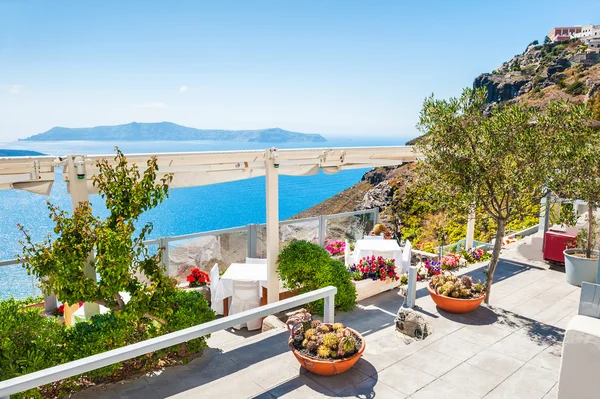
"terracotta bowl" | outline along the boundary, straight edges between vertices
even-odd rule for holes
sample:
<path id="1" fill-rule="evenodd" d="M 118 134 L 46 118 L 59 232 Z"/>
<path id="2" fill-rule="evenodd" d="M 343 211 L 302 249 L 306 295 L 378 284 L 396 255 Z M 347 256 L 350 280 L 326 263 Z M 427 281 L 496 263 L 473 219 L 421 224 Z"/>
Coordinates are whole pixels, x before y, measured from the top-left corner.
<path id="1" fill-rule="evenodd" d="M 354 330 L 349 328 L 352 333 L 360 337 L 362 343 L 360 349 L 353 355 L 347 358 L 327 360 L 310 357 L 294 348 L 292 336 L 290 336 L 288 343 L 295 357 L 304 368 L 315 374 L 326 376 L 341 374 L 354 366 L 354 365 L 362 355 L 365 349 L 366 345 L 364 337 Z"/>
<path id="2" fill-rule="evenodd" d="M 435 292 L 428 284 L 427 287 L 430 295 L 435 303 L 442 309 L 448 312 L 453 313 L 465 313 L 470 312 L 476 309 L 482 303 L 486 296 L 484 295 L 478 298 L 470 299 L 462 299 L 449 297 L 440 295 Z"/>

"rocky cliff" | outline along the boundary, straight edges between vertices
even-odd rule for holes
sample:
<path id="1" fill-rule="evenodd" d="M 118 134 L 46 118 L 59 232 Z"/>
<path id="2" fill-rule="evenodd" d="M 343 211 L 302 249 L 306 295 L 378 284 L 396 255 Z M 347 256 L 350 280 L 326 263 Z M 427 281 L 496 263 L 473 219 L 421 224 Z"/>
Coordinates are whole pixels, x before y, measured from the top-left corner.
<path id="1" fill-rule="evenodd" d="M 520 102 L 531 106 L 542 107 L 550 101 L 564 99 L 577 103 L 586 102 L 592 98 L 600 98 L 600 54 L 587 53 L 580 40 L 563 43 L 538 45 L 534 42 L 525 51 L 506 62 L 490 73 L 484 73 L 475 78 L 473 88 L 486 87 L 490 106 L 500 103 Z M 395 195 L 403 195 L 405 185 L 412 180 L 414 167 L 410 163 L 396 167 L 373 169 L 364 175 L 361 182 L 333 197 L 295 216 L 296 218 L 374 208 L 378 207 L 382 212 L 382 220 L 388 220 L 387 209 Z M 406 142 L 410 146 L 419 138 Z"/>

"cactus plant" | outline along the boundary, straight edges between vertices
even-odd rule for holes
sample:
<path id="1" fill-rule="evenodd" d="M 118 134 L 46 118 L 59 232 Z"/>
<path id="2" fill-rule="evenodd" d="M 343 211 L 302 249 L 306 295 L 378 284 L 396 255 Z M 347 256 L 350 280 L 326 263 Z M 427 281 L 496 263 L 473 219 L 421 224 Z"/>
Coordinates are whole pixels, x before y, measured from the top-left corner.
<path id="1" fill-rule="evenodd" d="M 435 291 L 439 295 L 460 299 L 469 299 L 481 297 L 485 292 L 483 284 L 479 281 L 475 282 L 471 276 L 463 276 L 460 278 L 451 274 L 440 274 L 432 277 L 430 284 L 431 289 Z"/>
<path id="2" fill-rule="evenodd" d="M 353 355 L 359 349 L 361 342 L 352 330 L 346 327 L 342 323 L 328 324 L 313 320 L 311 316 L 305 312 L 299 312 L 290 318 L 286 324 L 291 331 L 291 340 L 294 344 L 295 348 L 318 358 L 331 359 L 335 359 L 347 357 Z"/>

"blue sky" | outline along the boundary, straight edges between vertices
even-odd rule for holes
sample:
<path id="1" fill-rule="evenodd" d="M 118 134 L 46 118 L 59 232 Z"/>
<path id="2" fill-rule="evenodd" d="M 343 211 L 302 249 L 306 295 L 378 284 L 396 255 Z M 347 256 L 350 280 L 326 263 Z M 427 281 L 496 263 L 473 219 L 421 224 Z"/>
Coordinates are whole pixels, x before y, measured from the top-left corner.
<path id="1" fill-rule="evenodd" d="M 303 132 L 315 132 L 330 136 L 410 136 L 416 134 L 415 126 L 424 97 L 432 93 L 441 97 L 456 95 L 480 73 L 490 71 L 522 50 L 534 39 L 541 40 L 554 25 L 600 23 L 600 1 L 510 1 L 349 1 L 54 1 L 0 0 L 0 141 L 10 141 L 59 126 L 76 127 L 139 122 L 168 121 L 199 128 L 248 129 L 274 127 Z"/>

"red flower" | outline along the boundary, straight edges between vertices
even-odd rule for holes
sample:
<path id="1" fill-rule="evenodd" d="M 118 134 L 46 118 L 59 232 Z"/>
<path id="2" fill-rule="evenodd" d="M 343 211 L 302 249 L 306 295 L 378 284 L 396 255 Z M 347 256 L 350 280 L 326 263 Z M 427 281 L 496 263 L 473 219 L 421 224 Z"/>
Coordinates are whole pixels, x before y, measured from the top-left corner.
<path id="1" fill-rule="evenodd" d="M 191 283 L 196 281 L 195 277 L 192 275 L 188 275 L 186 279 L 187 279 L 187 281 Z"/>
<path id="2" fill-rule="evenodd" d="M 58 312 L 59 315 L 63 315 L 64 313 L 64 304 L 61 304 L 58 308 L 57 312 Z"/>

